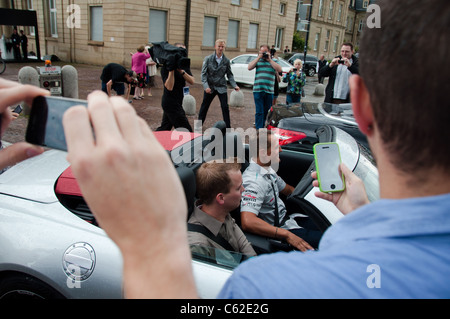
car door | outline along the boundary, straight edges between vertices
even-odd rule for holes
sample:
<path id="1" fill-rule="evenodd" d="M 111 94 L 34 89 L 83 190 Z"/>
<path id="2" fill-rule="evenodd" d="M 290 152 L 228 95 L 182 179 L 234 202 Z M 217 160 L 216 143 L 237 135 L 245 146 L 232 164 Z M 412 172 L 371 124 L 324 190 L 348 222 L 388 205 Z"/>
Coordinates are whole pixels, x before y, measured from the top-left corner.
<path id="1" fill-rule="evenodd" d="M 244 72 L 248 72 L 248 62 L 249 56 L 245 55 L 241 56 L 239 56 L 232 60 L 231 63 L 231 67 L 234 77 L 235 81 L 239 83 L 246 83 L 244 80 Z"/>
<path id="2" fill-rule="evenodd" d="M 243 71 L 243 83 L 250 84 L 248 85 L 253 85 L 254 83 L 256 69 L 254 67 L 254 69 L 249 71 L 248 68 L 248 64 L 253 61 L 256 57 L 251 55 L 249 56 L 247 56 L 247 60 L 246 63 L 245 68 Z"/>

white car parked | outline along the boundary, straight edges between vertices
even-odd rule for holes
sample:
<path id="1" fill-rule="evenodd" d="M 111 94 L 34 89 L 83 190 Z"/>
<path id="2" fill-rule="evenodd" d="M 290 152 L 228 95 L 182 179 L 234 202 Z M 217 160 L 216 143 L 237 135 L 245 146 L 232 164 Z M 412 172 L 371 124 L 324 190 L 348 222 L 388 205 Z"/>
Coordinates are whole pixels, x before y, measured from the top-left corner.
<path id="1" fill-rule="evenodd" d="M 254 85 L 255 74 L 256 70 L 254 69 L 250 71 L 248 69 L 248 64 L 256 58 L 258 54 L 245 54 L 236 57 L 230 60 L 231 66 L 235 81 L 239 83 L 250 85 Z M 275 58 L 274 61 L 281 65 L 283 71 L 283 76 L 290 71 L 294 66 L 282 58 Z M 281 82 L 279 84 L 279 88 L 283 89 L 287 87 L 287 83 Z"/>

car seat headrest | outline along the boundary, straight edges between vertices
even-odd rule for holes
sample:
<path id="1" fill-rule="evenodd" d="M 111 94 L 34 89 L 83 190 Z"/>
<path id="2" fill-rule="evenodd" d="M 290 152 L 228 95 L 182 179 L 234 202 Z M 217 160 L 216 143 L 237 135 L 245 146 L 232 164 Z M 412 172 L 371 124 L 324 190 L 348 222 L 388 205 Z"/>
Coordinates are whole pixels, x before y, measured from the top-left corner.
<path id="1" fill-rule="evenodd" d="M 191 168 L 181 166 L 176 168 L 176 170 L 179 176 L 183 186 L 185 194 L 188 207 L 188 218 L 193 211 L 195 206 L 196 183 L 196 180 L 194 172 Z"/>

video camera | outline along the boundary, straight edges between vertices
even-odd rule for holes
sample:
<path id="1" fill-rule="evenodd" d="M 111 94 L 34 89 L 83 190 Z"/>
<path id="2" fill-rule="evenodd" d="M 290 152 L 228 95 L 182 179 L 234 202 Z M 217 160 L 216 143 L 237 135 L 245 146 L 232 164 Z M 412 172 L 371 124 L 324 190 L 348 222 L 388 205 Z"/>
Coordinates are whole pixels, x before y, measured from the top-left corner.
<path id="1" fill-rule="evenodd" d="M 153 60 L 159 65 L 164 65 L 168 71 L 172 71 L 176 69 L 180 69 L 185 70 L 190 69 L 190 60 L 187 56 L 187 51 L 185 48 L 172 45 L 166 41 L 164 42 L 158 42 L 153 44 L 149 51 L 151 55 Z"/>

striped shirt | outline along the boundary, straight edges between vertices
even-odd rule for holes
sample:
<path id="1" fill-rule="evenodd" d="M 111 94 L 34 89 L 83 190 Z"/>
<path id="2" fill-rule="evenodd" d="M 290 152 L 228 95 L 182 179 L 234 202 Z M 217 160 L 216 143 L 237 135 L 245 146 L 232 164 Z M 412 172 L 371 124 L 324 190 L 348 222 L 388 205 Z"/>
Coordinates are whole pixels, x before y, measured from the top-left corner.
<path id="1" fill-rule="evenodd" d="M 275 71 L 270 63 L 264 59 L 260 59 L 256 65 L 256 71 L 254 84 L 253 88 L 253 92 L 265 92 L 270 94 L 274 94 L 274 88 L 276 71 Z"/>

